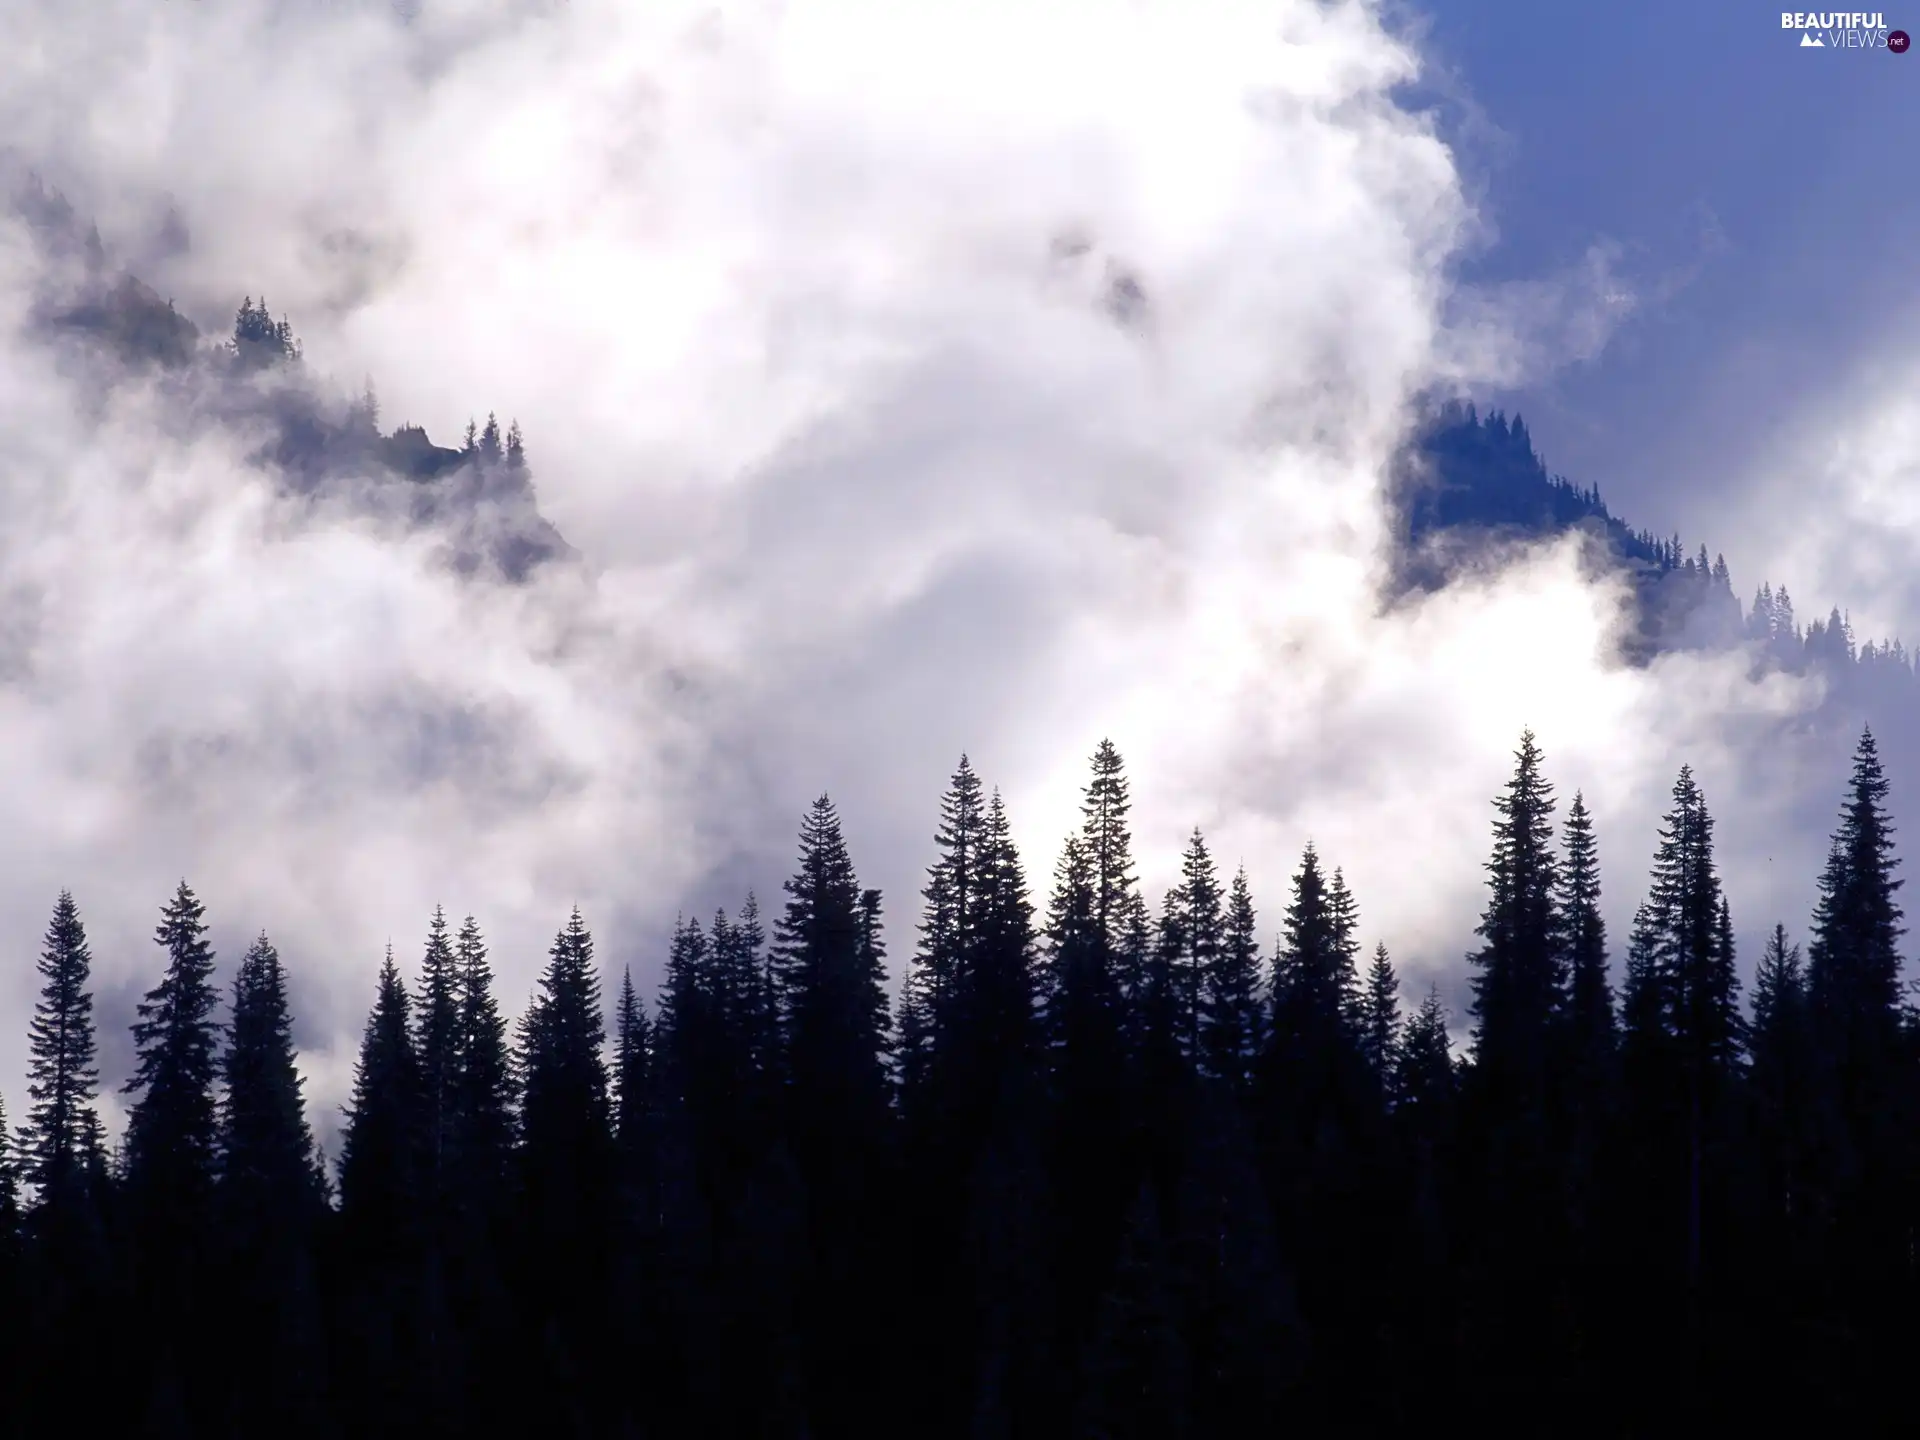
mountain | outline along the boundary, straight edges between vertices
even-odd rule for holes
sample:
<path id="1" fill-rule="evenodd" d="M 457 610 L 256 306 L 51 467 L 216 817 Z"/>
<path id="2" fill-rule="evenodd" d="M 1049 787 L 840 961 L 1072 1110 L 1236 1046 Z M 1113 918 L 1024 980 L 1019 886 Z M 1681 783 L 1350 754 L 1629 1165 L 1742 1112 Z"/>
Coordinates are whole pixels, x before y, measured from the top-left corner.
<path id="1" fill-rule="evenodd" d="M 407 423 L 383 433 L 371 385 L 360 397 L 337 394 L 307 366 L 289 321 L 272 317 L 264 300 L 243 299 L 230 334 L 214 341 L 137 275 L 111 263 L 95 226 L 84 224 L 65 197 L 28 174 L 13 185 L 12 209 L 25 222 L 38 254 L 41 283 L 30 312 L 29 327 L 71 374 L 100 393 L 141 380 L 159 386 L 186 437 L 212 427 L 260 437 L 249 456 L 287 495 L 320 507 L 342 505 L 409 530 L 432 530 L 444 536 L 443 559 L 458 572 L 524 582 L 538 567 L 577 554 L 540 511 L 518 424 L 503 433 L 491 415 L 484 431 L 472 424 L 461 448 L 436 445 L 421 427 Z"/>

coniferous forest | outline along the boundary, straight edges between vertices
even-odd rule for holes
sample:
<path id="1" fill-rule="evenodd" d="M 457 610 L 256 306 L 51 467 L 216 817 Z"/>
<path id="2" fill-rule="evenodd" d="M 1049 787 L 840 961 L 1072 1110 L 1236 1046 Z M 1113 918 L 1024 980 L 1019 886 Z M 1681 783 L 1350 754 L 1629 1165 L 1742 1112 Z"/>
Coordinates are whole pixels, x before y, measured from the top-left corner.
<path id="1" fill-rule="evenodd" d="M 780 902 L 678 923 L 656 996 L 600 969 L 586 919 L 567 917 L 517 1023 L 496 994 L 481 924 L 434 911 L 416 964 L 388 954 L 375 981 L 336 1165 L 316 1149 L 295 1063 L 286 969 L 267 935 L 218 966 L 201 902 L 184 881 L 160 910 L 120 1145 L 102 1136 L 88 938 L 75 896 L 59 895 L 41 946 L 29 1085 L 0 1173 L 1 1356 L 9 1433 L 195 1436 L 1195 1436 L 1391 1433 L 1460 1416 L 1500 1432 L 1626 1435 L 1815 1417 L 1849 1426 L 1905 1413 L 1902 1358 L 1913 1339 L 1920 1162 L 1920 1013 L 1907 1004 L 1889 786 L 1871 733 L 1860 737 L 1803 947 L 1781 920 L 1743 995 L 1706 793 L 1682 767 L 1657 834 L 1611 841 L 1607 882 L 1643 894 L 1626 937 L 1606 933 L 1599 842 L 1581 795 L 1561 801 L 1530 732 L 1491 808 L 1469 1015 L 1404 990 L 1337 861 L 1308 846 L 1281 894 L 1259 898 L 1192 833 L 1176 884 L 1154 905 L 1136 879 L 1123 758 L 1103 742 L 1084 790 L 1083 819 L 1044 878 L 1028 874 L 1000 799 L 963 757 L 932 819 L 939 853 L 912 914 L 888 932 L 880 892 L 863 887 L 828 797 L 810 807 Z M 889 946 L 905 982 L 889 1004 Z"/>

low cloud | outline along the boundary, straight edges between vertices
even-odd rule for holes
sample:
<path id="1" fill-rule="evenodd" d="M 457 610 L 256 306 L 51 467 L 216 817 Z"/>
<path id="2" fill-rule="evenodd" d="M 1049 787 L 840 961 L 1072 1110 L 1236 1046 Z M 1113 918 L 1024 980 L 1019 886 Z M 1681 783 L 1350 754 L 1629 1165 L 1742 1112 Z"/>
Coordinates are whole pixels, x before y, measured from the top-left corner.
<path id="1" fill-rule="evenodd" d="M 1368 934 L 1455 988 L 1473 922 L 1491 797 L 1522 725 L 1538 730 L 1564 794 L 1582 785 L 1598 812 L 1615 909 L 1630 907 L 1672 771 L 1693 759 L 1743 872 L 1787 753 L 1766 743 L 1819 700 L 1806 684 L 1750 681 L 1741 657 L 1672 657 L 1643 672 L 1611 663 L 1622 597 L 1561 544 L 1412 606 L 1382 613 L 1383 484 L 1423 396 L 1585 358 L 1605 340 L 1619 284 L 1604 248 L 1572 275 L 1490 297 L 1461 291 L 1452 266 L 1480 227 L 1434 122 L 1396 102 L 1419 60 L 1368 5 L 739 6 L 150 4 L 22 5 L 0 75 L 0 134 L 99 224 L 107 249 L 211 331 L 262 291 L 344 392 L 375 376 L 388 423 L 422 422 L 441 444 L 490 408 L 525 425 L 542 507 L 580 553 L 513 587 L 450 572 L 439 537 L 278 488 L 231 425 L 181 426 L 161 380 L 76 376 L 26 321 L 43 269 L 21 224 L 0 227 L 0 440 L 13 478 L 0 505 L 0 744 L 11 758 L 0 925 L 24 955 L 64 884 L 89 920 L 109 1025 L 154 974 L 153 913 L 184 872 L 207 899 L 226 955 L 267 926 L 293 969 L 315 1100 L 337 1104 L 384 943 L 412 958 L 434 903 L 481 917 L 511 1001 L 524 995 L 568 906 L 583 905 L 610 963 L 652 978 L 675 913 L 777 892 L 800 811 L 823 788 L 839 800 L 864 879 L 887 888 L 896 959 L 905 954 L 938 793 L 962 749 L 1007 793 L 1036 889 L 1043 889 L 1097 739 L 1111 734 L 1131 764 L 1143 866 L 1156 894 L 1195 822 L 1251 873 L 1269 930 L 1308 837 L 1355 880 Z M 0 1016 L 0 1076 L 20 1074 L 34 976 L 19 965 Z"/>

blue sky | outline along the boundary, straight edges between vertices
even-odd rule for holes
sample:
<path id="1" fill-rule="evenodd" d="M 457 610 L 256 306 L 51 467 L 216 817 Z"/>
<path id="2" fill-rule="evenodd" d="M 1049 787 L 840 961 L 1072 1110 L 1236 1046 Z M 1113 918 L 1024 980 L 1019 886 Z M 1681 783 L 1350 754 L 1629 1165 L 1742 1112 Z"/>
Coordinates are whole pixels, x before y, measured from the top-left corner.
<path id="1" fill-rule="evenodd" d="M 1447 131 L 1497 231 L 1493 244 L 1466 264 L 1464 277 L 1485 282 L 1545 275 L 1572 265 L 1596 242 L 1614 242 L 1642 306 L 1599 356 L 1498 400 L 1525 413 L 1550 466 L 1580 483 L 1598 483 L 1613 508 L 1636 524 L 1723 546 L 1742 477 L 1805 402 L 1841 382 L 1848 367 L 1915 329 L 1916 274 L 1920 274 L 1920 179 L 1912 158 L 1920 130 L 1920 55 L 1802 50 L 1775 8 L 1752 4 L 1628 0 L 1619 4 L 1524 7 L 1487 0 L 1432 0 L 1422 7 Z M 1769 566 L 1768 556 L 1728 554 L 1738 583 L 1749 593 Z M 1920 33 L 1920 5 L 1884 11 L 1889 25 Z"/>

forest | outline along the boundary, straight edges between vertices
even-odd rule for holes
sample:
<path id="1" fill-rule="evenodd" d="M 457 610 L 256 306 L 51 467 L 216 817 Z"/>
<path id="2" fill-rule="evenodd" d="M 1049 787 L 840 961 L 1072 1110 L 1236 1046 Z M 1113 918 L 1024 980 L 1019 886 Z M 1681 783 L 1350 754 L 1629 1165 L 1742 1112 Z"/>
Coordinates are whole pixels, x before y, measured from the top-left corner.
<path id="1" fill-rule="evenodd" d="M 1599 843 L 1582 795 L 1561 809 L 1536 737 L 1525 733 L 1492 810 L 1468 1016 L 1449 1016 L 1435 991 L 1408 1004 L 1385 946 L 1363 946 L 1360 905 L 1334 859 L 1307 846 L 1273 914 L 1191 834 L 1176 884 L 1150 905 L 1132 859 L 1128 774 L 1111 742 L 1093 755 L 1081 816 L 1040 893 L 1029 880 L 1002 801 L 963 756 L 938 806 L 935 845 L 892 1004 L 881 893 L 861 885 L 830 798 L 811 805 L 780 906 L 679 922 L 653 1000 L 600 972 L 586 919 L 567 917 L 524 1014 L 508 1023 L 478 921 L 433 912 L 418 965 L 380 964 L 336 1164 L 322 1160 L 304 1107 L 283 962 L 262 934 L 219 985 L 203 905 L 184 881 L 159 913 L 155 984 L 139 1004 L 125 1137 L 103 1137 L 88 938 L 74 895 L 58 896 L 41 948 L 27 1101 L 0 1168 L 1 1424 L 22 1437 L 81 1431 L 166 1436 L 1194 1436 L 1396 1432 L 1458 1414 L 1493 1430 L 1621 1435 L 1809 1417 L 1868 1424 L 1905 1411 L 1900 1360 L 1913 1336 L 1920 1020 L 1903 987 L 1890 788 L 1871 732 L 1860 737 L 1803 949 L 1777 924 L 1744 998 L 1705 793 L 1682 767 L 1618 965 L 1602 918 Z"/>
<path id="2" fill-rule="evenodd" d="M 1812 916 L 1774 916 L 1763 955 L 1737 958 L 1702 784 L 1682 767 L 1657 834 L 1617 837 L 1640 899 L 1625 937 L 1603 924 L 1599 840 L 1582 795 L 1560 803 L 1535 737 L 1523 735 L 1481 854 L 1432 857 L 1486 881 L 1480 926 L 1458 944 L 1473 983 L 1468 1014 L 1404 989 L 1337 861 L 1308 846 L 1280 893 L 1260 899 L 1192 833 L 1176 884 L 1154 904 L 1134 865 L 1127 770 L 1110 743 L 1093 755 L 1079 825 L 1043 877 L 1028 870 L 999 797 L 963 758 L 930 819 L 936 854 L 922 891 L 889 925 L 879 891 L 861 885 L 831 801 L 811 807 L 778 901 L 677 924 L 653 995 L 600 968 L 585 916 L 566 917 L 525 1009 L 497 994 L 480 920 L 433 912 L 417 962 L 380 964 L 336 1156 L 322 1156 L 298 1073 L 288 975 L 267 935 L 218 968 L 202 903 L 184 881 L 159 913 L 155 984 L 138 1006 L 124 1135 L 104 1134 L 89 945 L 76 895 L 60 894 L 41 945 L 29 1082 L 0 1166 L 0 1432 L 184 1436 L 964 1437 L 968 1440 L 1394 1433 L 1456 1419 L 1496 1432 L 1629 1436 L 1810 1419 L 1879 1428 L 1908 1409 L 1900 1366 L 1915 1337 L 1920 1019 L 1905 981 L 1887 769 L 1920 764 L 1861 733 Z M 382 433 L 372 391 L 341 404 L 307 377 L 289 324 L 249 298 L 217 347 L 131 276 L 113 284 L 69 213 L 43 195 L 41 228 L 81 257 L 74 291 L 42 306 L 48 334 L 156 379 L 192 425 L 246 425 L 269 438 L 252 458 L 302 501 L 340 492 L 395 525 L 443 531 L 448 564 L 477 583 L 525 584 L 573 552 L 537 510 L 524 438 L 492 417 L 450 450 L 410 424 Z M 1888 718 L 1913 702 L 1914 661 L 1898 642 L 1858 642 L 1838 609 L 1802 628 L 1784 586 L 1739 604 L 1725 561 L 1624 525 L 1598 496 L 1547 473 L 1521 420 L 1444 405 L 1416 430 L 1396 492 L 1392 605 L 1516 545 L 1579 530 L 1631 581 L 1622 662 L 1681 648 L 1742 649 L 1754 666 L 1816 677 L 1832 700 L 1816 723 Z"/>

